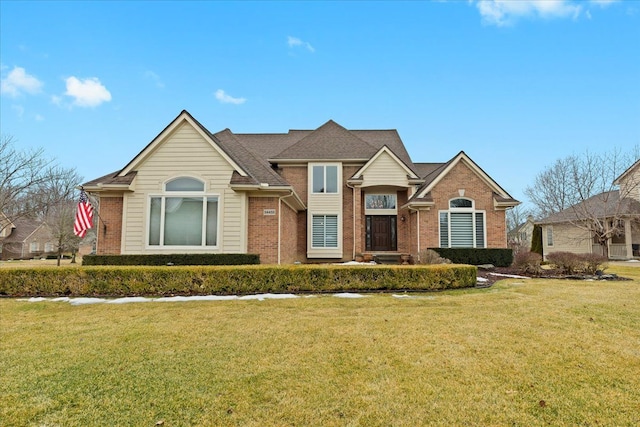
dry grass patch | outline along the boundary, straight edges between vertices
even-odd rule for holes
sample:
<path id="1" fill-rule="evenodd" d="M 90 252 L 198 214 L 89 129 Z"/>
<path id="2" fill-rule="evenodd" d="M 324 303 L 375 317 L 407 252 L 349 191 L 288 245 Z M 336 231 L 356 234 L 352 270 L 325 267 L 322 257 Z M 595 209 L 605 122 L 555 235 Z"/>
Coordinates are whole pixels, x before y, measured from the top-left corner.
<path id="1" fill-rule="evenodd" d="M 340 299 L 329 296 L 285 300 L 130 304 L 74 306 L 64 303 L 0 300 L 0 424 L 8 426 L 37 425 L 153 425 L 162 419 L 165 426 L 204 425 L 229 426 L 312 425 L 334 426 L 411 425 L 606 425 L 629 426 L 640 423 L 640 269 L 625 273 L 613 267 L 609 270 L 634 276 L 634 281 L 605 283 L 539 280 L 506 280 L 489 289 L 422 294 L 400 299 L 384 294 L 361 299 Z"/>

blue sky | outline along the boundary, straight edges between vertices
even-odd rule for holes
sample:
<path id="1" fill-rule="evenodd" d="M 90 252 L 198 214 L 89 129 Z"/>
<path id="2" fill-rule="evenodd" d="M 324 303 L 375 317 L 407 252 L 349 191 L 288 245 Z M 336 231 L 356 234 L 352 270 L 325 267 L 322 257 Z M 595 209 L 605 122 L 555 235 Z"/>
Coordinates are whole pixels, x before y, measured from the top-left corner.
<path id="1" fill-rule="evenodd" d="M 185 108 L 212 132 L 228 128 L 237 133 L 284 132 L 290 129 L 314 129 L 331 118 L 348 129 L 397 129 L 414 161 L 444 162 L 463 150 L 515 198 L 527 202 L 523 191 L 545 167 L 559 158 L 588 151 L 603 152 L 615 147 L 628 150 L 640 143 L 640 2 L 597 0 L 382 2 L 190 2 L 152 1 L 74 2 L 0 1 L 1 133 L 15 137 L 19 148 L 41 147 L 64 167 L 74 167 L 87 181 L 122 168 Z"/>

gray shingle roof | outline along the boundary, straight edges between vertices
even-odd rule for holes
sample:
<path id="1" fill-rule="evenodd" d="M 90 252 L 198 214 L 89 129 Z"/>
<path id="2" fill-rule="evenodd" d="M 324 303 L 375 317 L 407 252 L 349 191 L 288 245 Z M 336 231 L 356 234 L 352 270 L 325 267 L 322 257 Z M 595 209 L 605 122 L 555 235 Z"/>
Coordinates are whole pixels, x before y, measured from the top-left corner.
<path id="1" fill-rule="evenodd" d="M 620 199 L 620 195 L 618 190 L 614 190 L 595 195 L 575 205 L 557 213 L 548 216 L 536 222 L 542 224 L 559 223 L 584 219 L 590 217 L 603 218 L 615 216 L 640 216 L 640 201 L 630 198 L 626 198 Z"/>

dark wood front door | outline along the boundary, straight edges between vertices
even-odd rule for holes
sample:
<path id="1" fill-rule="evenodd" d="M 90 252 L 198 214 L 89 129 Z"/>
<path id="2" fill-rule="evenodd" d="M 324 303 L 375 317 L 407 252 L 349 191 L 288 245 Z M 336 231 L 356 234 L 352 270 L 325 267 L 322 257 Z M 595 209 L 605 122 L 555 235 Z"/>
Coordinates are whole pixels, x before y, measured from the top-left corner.
<path id="1" fill-rule="evenodd" d="M 370 215 L 366 217 L 366 251 L 393 251 L 397 250 L 396 228 L 397 226 L 397 216 L 375 215 Z"/>

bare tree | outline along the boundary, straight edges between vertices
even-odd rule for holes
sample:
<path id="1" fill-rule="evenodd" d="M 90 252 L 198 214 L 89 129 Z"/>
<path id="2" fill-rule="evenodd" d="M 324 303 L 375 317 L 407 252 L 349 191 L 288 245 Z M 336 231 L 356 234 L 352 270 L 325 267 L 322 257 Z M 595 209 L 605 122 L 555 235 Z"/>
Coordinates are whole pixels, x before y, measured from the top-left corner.
<path id="1" fill-rule="evenodd" d="M 81 178 L 73 168 L 63 168 L 56 164 L 54 160 L 46 158 L 43 149 L 21 150 L 16 149 L 14 136 L 2 135 L 0 139 L 0 212 L 5 216 L 4 221 L 0 221 L 0 231 L 18 218 L 27 217 L 42 220 L 46 219 L 49 209 L 56 204 L 72 197 L 74 186 L 81 182 Z"/>
<path id="2" fill-rule="evenodd" d="M 72 263 L 75 263 L 75 256 L 78 251 L 81 242 L 92 242 L 95 238 L 95 234 L 90 231 L 83 239 L 74 234 L 74 228 L 75 214 L 77 207 L 77 202 L 70 198 L 57 203 L 49 207 L 46 218 L 46 223 L 49 228 L 51 235 L 55 241 L 57 249 L 57 264 L 60 265 L 63 254 L 70 252 L 72 253 Z"/>
<path id="3" fill-rule="evenodd" d="M 640 211 L 640 201 L 630 196 L 638 190 L 639 181 L 620 189 L 615 183 L 616 179 L 640 158 L 640 148 L 637 146 L 627 152 L 617 149 L 601 154 L 596 154 L 589 152 L 560 159 L 537 176 L 534 185 L 525 189 L 525 193 L 536 207 L 539 216 L 569 223 L 578 228 L 588 231 L 602 247 L 605 255 L 607 245 L 611 238 L 624 234 L 624 225 L 623 218 L 631 212 Z"/>

